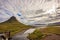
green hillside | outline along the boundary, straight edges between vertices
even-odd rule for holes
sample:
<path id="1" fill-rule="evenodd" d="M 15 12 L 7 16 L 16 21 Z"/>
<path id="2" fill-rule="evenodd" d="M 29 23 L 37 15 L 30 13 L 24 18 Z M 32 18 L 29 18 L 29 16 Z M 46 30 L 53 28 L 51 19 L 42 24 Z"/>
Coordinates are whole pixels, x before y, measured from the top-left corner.
<path id="1" fill-rule="evenodd" d="M 11 32 L 11 35 L 13 35 L 17 33 L 17 32 L 21 32 L 22 31 L 30 28 L 32 26 L 27 26 L 22 24 L 19 22 L 13 17 L 11 19 L 3 23 L 0 23 L 0 32 L 4 32 L 9 31 Z"/>

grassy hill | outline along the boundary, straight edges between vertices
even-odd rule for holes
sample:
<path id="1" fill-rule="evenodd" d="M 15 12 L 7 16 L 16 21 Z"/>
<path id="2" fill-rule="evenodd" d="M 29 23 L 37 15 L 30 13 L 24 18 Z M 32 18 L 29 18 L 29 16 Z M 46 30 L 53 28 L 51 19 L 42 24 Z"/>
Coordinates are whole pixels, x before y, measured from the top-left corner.
<path id="1" fill-rule="evenodd" d="M 13 35 L 17 33 L 18 32 L 20 32 L 27 29 L 31 28 L 31 26 L 29 26 L 22 24 L 15 19 L 15 17 L 12 17 L 11 19 L 3 23 L 0 23 L 0 32 L 2 32 L 11 31 L 11 35 Z"/>

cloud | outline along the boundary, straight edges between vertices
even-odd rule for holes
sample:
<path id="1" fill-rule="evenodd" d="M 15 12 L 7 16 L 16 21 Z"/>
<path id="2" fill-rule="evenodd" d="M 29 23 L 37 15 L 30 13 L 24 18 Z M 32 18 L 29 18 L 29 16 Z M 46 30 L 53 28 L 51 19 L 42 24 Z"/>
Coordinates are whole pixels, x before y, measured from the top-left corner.
<path id="1" fill-rule="evenodd" d="M 13 15 L 11 12 L 2 8 L 0 8 L 0 23 L 4 22 L 10 19 Z"/>

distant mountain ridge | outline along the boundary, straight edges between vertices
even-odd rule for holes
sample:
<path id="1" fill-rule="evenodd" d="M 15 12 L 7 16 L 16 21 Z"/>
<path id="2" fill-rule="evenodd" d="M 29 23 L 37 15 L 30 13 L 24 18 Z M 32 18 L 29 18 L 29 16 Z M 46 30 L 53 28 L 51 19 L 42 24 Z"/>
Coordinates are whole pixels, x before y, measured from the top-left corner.
<path id="1" fill-rule="evenodd" d="M 54 26 L 60 26 L 60 22 L 58 22 L 49 24 L 47 25 Z"/>

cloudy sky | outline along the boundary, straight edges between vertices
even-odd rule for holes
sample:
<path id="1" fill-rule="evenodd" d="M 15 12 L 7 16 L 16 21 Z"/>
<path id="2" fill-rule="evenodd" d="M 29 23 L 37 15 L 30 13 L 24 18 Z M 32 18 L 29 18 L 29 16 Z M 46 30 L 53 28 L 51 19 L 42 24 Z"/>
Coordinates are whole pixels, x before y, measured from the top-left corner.
<path id="1" fill-rule="evenodd" d="M 49 0 L 44 0 L 44 1 L 40 0 L 37 1 L 37 0 L 0 0 L 0 23 L 5 21 L 11 18 L 12 16 L 16 17 L 17 20 L 20 22 L 25 24 L 28 24 L 28 25 L 35 24 L 35 23 L 38 24 L 39 23 L 40 24 L 40 23 L 43 24 L 43 23 L 54 23 L 54 22 L 57 22 L 57 20 L 60 20 L 58 17 L 60 17 L 60 16 L 58 16 L 58 15 L 60 15 L 60 14 L 56 13 L 56 10 L 57 10 L 56 8 L 58 7 L 58 4 L 56 0 L 51 0 L 49 1 Z M 56 14 L 58 14 L 57 16 L 58 16 L 58 17 L 56 17 Z M 53 21 L 51 21 L 52 19 Z M 59 23 L 60 21 L 58 21 Z M 56 20 L 56 19 L 58 19 Z M 59 9 L 58 9 L 59 10 Z M 56 17 L 56 18 L 55 17 Z"/>

